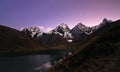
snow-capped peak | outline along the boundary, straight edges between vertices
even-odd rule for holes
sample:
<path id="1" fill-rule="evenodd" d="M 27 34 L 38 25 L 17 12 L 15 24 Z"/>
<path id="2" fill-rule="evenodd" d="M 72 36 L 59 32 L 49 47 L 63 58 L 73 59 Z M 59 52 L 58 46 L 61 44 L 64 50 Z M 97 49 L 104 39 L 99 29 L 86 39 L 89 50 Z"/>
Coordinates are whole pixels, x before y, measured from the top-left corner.
<path id="1" fill-rule="evenodd" d="M 102 23 L 111 22 L 113 21 L 111 20 L 106 19 L 108 18 L 104 18 L 102 22 Z"/>
<path id="2" fill-rule="evenodd" d="M 67 26 L 68 25 L 63 23 L 58 26 L 53 30 L 50 32 L 56 34 L 56 33 L 60 35 L 61 36 L 63 36 L 63 38 L 68 38 L 66 39 L 71 38 L 72 38 L 72 34 L 70 32 L 70 28 Z"/>
<path id="3" fill-rule="evenodd" d="M 74 27 L 84 27 L 86 26 L 81 23 L 79 23 Z"/>
<path id="4" fill-rule="evenodd" d="M 68 25 L 63 23 L 61 24 L 54 29 L 54 31 L 60 32 L 60 33 L 64 34 L 64 32 L 70 32 L 70 28 L 67 26 Z"/>
<path id="5" fill-rule="evenodd" d="M 43 32 L 42 29 L 41 29 L 38 27 L 27 27 L 29 28 L 25 28 L 21 31 L 23 32 L 28 35 L 29 35 L 33 38 L 42 36 Z"/>
<path id="6" fill-rule="evenodd" d="M 112 20 L 107 20 L 109 19 L 104 18 L 102 22 L 98 25 L 97 26 L 96 25 L 97 29 L 104 26 L 107 22 L 108 23 L 112 22 Z"/>
<path id="7" fill-rule="evenodd" d="M 88 27 L 84 25 L 81 23 L 78 24 L 72 29 L 77 31 L 81 30 L 79 31 L 85 31 Z"/>
<path id="8" fill-rule="evenodd" d="M 82 33 L 83 33 L 88 30 L 89 27 L 86 26 L 81 23 L 77 24 L 71 31 L 72 35 L 76 37 L 80 35 Z"/>
<path id="9" fill-rule="evenodd" d="M 105 18 L 103 20 L 99 25 L 91 27 L 86 26 L 81 23 L 78 23 L 71 31 L 70 29 L 67 25 L 67 24 L 62 23 L 54 29 L 47 33 L 43 33 L 42 29 L 39 27 L 31 27 L 25 28 L 21 31 L 23 32 L 31 37 L 36 39 L 40 39 L 43 40 L 43 39 L 47 40 L 48 37 L 49 38 L 50 36 L 50 39 L 48 39 L 49 40 L 53 38 L 56 36 L 57 36 L 66 40 L 69 42 L 71 42 L 78 39 L 78 38 L 87 35 L 85 36 L 89 35 L 98 29 L 111 22 L 112 22 L 112 21 Z"/>
<path id="10" fill-rule="evenodd" d="M 58 25 L 64 29 L 66 29 L 68 26 L 66 24 L 62 23 L 63 24 Z"/>
<path id="11" fill-rule="evenodd" d="M 98 25 L 92 27 L 90 28 L 94 31 L 102 27 L 106 24 L 112 22 L 112 20 L 107 20 L 109 19 L 104 18 L 102 22 Z"/>
<path id="12" fill-rule="evenodd" d="M 106 18 L 104 18 L 102 22 L 107 22 L 110 21 Z"/>

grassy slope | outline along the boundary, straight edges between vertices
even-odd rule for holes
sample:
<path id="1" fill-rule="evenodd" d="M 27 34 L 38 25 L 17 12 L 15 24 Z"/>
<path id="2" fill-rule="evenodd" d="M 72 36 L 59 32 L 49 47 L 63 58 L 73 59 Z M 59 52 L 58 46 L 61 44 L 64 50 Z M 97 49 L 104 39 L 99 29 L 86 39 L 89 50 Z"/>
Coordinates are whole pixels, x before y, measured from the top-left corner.
<path id="1" fill-rule="evenodd" d="M 0 26 L 0 55 L 8 54 L 21 53 L 34 52 L 35 50 L 35 52 L 40 50 L 44 50 L 45 48 L 43 45 L 38 42 L 34 40 L 29 38 L 29 37 L 25 35 L 21 32 L 17 30 L 7 27 L 3 26 Z"/>
<path id="2" fill-rule="evenodd" d="M 66 58 L 61 62 L 57 63 L 54 67 L 50 69 L 50 72 L 119 72 L 120 70 L 120 20 L 109 24 L 108 24 L 99 30 L 90 35 L 87 40 L 86 40 L 76 49 L 72 52 L 73 54 L 74 55 L 66 56 Z"/>

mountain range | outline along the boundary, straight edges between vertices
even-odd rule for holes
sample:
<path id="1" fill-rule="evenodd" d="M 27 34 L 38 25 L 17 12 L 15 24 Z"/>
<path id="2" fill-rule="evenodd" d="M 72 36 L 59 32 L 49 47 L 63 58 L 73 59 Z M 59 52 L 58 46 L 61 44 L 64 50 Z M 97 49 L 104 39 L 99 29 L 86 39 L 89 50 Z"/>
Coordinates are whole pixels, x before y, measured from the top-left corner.
<path id="1" fill-rule="evenodd" d="M 44 46 L 39 42 L 33 39 L 32 39 L 28 36 L 22 32 L 12 28 L 5 26 L 0 25 L 0 56 L 5 55 L 12 55 L 16 54 L 16 55 L 20 53 L 21 55 L 28 52 L 34 52 L 35 51 L 36 53 L 36 50 L 44 50 Z"/>
<path id="2" fill-rule="evenodd" d="M 101 27 L 88 36 L 83 42 L 78 45 L 77 45 L 75 49 L 71 51 L 62 58 L 63 59 L 58 60 L 58 62 L 47 72 L 119 72 L 120 70 L 120 20 L 119 20 L 112 22 L 108 22 L 104 24 L 105 25 Z"/>
<path id="3" fill-rule="evenodd" d="M 47 53 L 52 52 L 52 54 L 56 54 L 58 50 L 59 51 L 64 52 L 62 51 L 67 50 L 67 52 L 63 57 L 63 58 L 55 62 L 53 66 L 47 71 L 50 72 L 119 72 L 120 70 L 120 20 L 114 21 L 104 19 L 99 25 L 91 27 L 86 26 L 81 23 L 77 24 L 73 29 L 70 29 L 67 25 L 62 23 L 54 29 L 49 32 L 50 33 L 45 33 L 40 29 L 38 27 L 34 27 L 26 28 L 21 31 L 5 26 L 0 25 L 0 56 L 9 56 L 37 54 L 44 53 L 49 54 Z"/>
<path id="4" fill-rule="evenodd" d="M 113 21 L 105 19 L 103 19 L 103 20 L 99 25 L 91 27 L 86 26 L 81 23 L 77 24 L 74 28 L 71 29 L 67 26 L 68 25 L 63 23 L 58 26 L 54 29 L 47 33 L 45 33 L 38 27 L 31 27 L 25 28 L 21 31 L 5 26 L 0 25 L 0 55 L 15 55 L 19 54 L 17 55 L 31 54 L 35 54 L 40 53 L 46 51 L 55 51 L 68 50 L 70 51 L 77 48 L 77 46 L 81 45 L 82 43 L 88 39 L 91 35 L 95 33 L 99 33 L 98 30 L 102 28 L 106 25 L 110 25 L 108 24 L 113 22 Z"/>
<path id="5" fill-rule="evenodd" d="M 84 40 L 84 38 L 92 33 L 98 29 L 103 26 L 107 23 L 113 22 L 111 20 L 103 19 L 103 20 L 99 25 L 91 27 L 86 26 L 81 23 L 79 23 L 73 28 L 71 29 L 67 26 L 68 25 L 63 23 L 58 26 L 54 29 L 47 33 L 44 33 L 40 28 L 36 27 L 31 27 L 25 28 L 21 31 L 23 32 L 30 37 L 37 40 L 41 41 L 42 44 L 46 45 L 55 46 L 53 45 L 58 45 L 62 43 L 62 44 L 75 43 L 82 41 L 83 38 Z"/>

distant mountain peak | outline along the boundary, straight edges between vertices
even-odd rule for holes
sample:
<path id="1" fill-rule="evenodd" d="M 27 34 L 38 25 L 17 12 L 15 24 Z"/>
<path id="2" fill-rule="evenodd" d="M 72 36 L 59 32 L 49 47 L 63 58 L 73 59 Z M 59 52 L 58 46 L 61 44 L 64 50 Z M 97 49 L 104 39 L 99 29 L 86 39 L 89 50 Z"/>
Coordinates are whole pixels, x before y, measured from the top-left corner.
<path id="1" fill-rule="evenodd" d="M 119 72 L 120 70 L 118 66 L 120 65 L 119 61 L 120 53 L 120 44 L 117 43 L 120 43 L 120 21 L 114 21 L 116 22 L 107 23 L 106 22 L 105 27 L 102 28 L 93 33 L 89 36 L 85 38 L 85 37 L 86 36 L 81 37 L 86 39 L 82 40 L 78 40 L 79 44 L 80 45 L 76 44 L 75 49 L 72 50 L 67 53 L 69 54 L 66 54 L 63 58 L 58 61 L 56 65 L 52 66 L 54 67 L 49 69 L 50 72 L 59 72 L 57 71 L 62 72 L 60 71 L 65 72 L 69 71 L 74 72 L 103 72 L 103 71 L 108 72 Z M 78 39 L 81 38 L 80 36 Z M 76 65 L 75 67 L 73 66 Z"/>
<path id="2" fill-rule="evenodd" d="M 61 27 L 64 29 L 66 29 L 68 27 L 67 24 L 62 23 L 58 26 Z"/>
<path id="3" fill-rule="evenodd" d="M 58 30 L 60 29 L 65 31 L 67 30 L 71 30 L 70 29 L 67 24 L 62 23 L 54 29 Z"/>
<path id="4" fill-rule="evenodd" d="M 41 29 L 38 27 L 34 27 L 36 26 L 32 27 L 25 28 L 21 31 L 28 35 L 31 35 L 29 36 L 33 38 L 42 36 L 43 32 L 42 29 Z"/>
<path id="5" fill-rule="evenodd" d="M 111 22 L 113 21 L 106 18 L 104 18 L 102 22 L 102 23 Z"/>
<path id="6" fill-rule="evenodd" d="M 86 26 L 84 24 L 80 23 L 79 23 L 75 26 Z"/>
<path id="7" fill-rule="evenodd" d="M 113 21 L 106 18 L 104 18 L 102 22 L 98 25 L 97 24 L 96 29 L 103 27 L 105 24 L 113 22 Z M 94 25 L 94 27 L 95 27 L 95 26 Z"/>
<path id="8" fill-rule="evenodd" d="M 79 23 L 74 27 L 74 28 L 82 30 L 83 29 L 88 28 L 88 26 L 83 25 L 85 24 Z"/>
<path id="9" fill-rule="evenodd" d="M 68 41 L 69 42 L 75 41 L 76 39 L 76 41 L 79 40 L 78 38 L 87 36 L 91 34 L 95 31 L 107 24 L 109 24 L 111 21 L 112 23 L 112 21 L 105 18 L 104 18 L 102 22 L 98 25 L 91 27 L 89 27 L 81 23 L 78 23 L 75 27 L 74 26 L 72 30 L 69 28 L 67 24 L 63 23 L 62 23 L 54 29 L 47 33 L 43 33 L 42 29 L 41 29 L 38 27 L 31 27 L 23 29 L 23 32 L 33 38 L 38 39 L 42 39 L 44 41 L 45 39 L 46 42 L 51 40 L 52 42 L 52 39 L 56 38 L 55 37 L 58 38 L 60 37 L 62 40 L 62 38 Z M 58 39 L 54 39 L 56 40 Z"/>
<path id="10" fill-rule="evenodd" d="M 83 23 L 78 23 L 71 31 L 72 35 L 75 37 L 77 37 L 81 35 L 79 34 L 86 33 L 89 29 L 90 31 L 90 27 L 88 27 L 82 24 Z"/>
<path id="11" fill-rule="evenodd" d="M 67 24 L 62 23 L 54 29 L 53 32 L 58 32 L 64 34 L 66 32 L 70 32 L 70 29 L 67 25 Z"/>
<path id="12" fill-rule="evenodd" d="M 70 29 L 67 25 L 67 24 L 62 23 L 50 32 L 52 35 L 52 33 L 54 34 L 58 34 L 64 38 L 69 39 L 73 38 L 72 37 L 71 32 L 70 34 Z"/>
<path id="13" fill-rule="evenodd" d="M 106 17 L 105 19 L 104 17 L 103 22 L 105 22 L 109 21 Z"/>

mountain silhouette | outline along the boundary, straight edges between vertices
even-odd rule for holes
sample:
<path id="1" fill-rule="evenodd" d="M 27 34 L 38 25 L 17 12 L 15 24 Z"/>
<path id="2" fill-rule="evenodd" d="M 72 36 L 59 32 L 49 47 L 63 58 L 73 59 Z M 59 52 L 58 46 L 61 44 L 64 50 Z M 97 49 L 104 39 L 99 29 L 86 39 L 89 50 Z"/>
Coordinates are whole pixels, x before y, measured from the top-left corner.
<path id="1" fill-rule="evenodd" d="M 118 20 L 114 22 L 108 22 L 102 27 L 98 29 L 90 35 L 80 44 L 79 43 L 79 47 L 78 45 L 77 48 L 70 52 L 66 55 L 65 56 L 64 58 L 49 70 L 49 72 L 119 72 L 120 70 L 119 65 L 120 67 L 120 60 L 119 62 L 120 58 L 120 20 Z"/>

